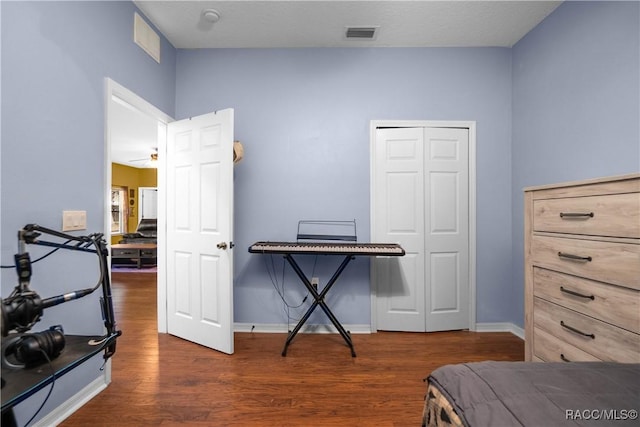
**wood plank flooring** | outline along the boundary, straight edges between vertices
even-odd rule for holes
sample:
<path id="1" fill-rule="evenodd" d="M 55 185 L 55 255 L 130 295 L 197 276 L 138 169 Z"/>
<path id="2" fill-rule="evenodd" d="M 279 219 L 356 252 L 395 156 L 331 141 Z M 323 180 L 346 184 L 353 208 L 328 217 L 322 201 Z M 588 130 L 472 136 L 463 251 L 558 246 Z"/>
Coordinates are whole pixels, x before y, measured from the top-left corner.
<path id="1" fill-rule="evenodd" d="M 475 333 L 464 331 L 433 333 L 400 333 L 386 332 L 352 335 L 357 355 L 354 359 L 339 334 L 298 334 L 290 346 L 287 357 L 281 356 L 286 334 L 235 333 L 235 355 L 225 355 L 166 334 L 157 334 L 155 274 L 146 273 L 113 273 L 113 290 L 118 326 L 123 331 L 113 361 L 112 383 L 101 393 L 63 422 L 62 427 L 88 426 L 272 426 L 420 426 L 425 386 L 423 380 L 432 370 L 445 364 L 486 360 L 523 361 L 524 342 L 510 333 Z"/>

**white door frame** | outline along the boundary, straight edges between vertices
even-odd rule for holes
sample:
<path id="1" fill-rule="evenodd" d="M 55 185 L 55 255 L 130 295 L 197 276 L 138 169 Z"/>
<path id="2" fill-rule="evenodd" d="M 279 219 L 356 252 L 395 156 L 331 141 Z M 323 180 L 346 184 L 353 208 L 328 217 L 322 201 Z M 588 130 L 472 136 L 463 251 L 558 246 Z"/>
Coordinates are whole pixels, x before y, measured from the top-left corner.
<path id="1" fill-rule="evenodd" d="M 104 234 L 110 251 L 111 244 L 110 239 L 111 220 L 110 213 L 107 208 L 110 204 L 110 198 L 112 175 L 111 162 L 111 146 L 110 129 L 112 113 L 112 98 L 116 97 L 129 107 L 142 113 L 157 121 L 159 126 L 158 137 L 158 152 L 163 153 L 166 148 L 166 125 L 175 120 L 144 99 L 120 84 L 109 78 L 105 78 L 105 150 L 104 155 L 105 159 L 104 208 Z M 163 190 L 165 182 L 164 156 L 160 155 L 158 163 L 158 238 L 157 259 L 158 269 L 165 268 L 166 261 L 165 246 L 166 239 L 165 214 L 162 209 L 165 195 Z M 157 296 L 158 332 L 167 333 L 167 306 L 166 281 L 161 280 L 162 275 L 158 273 Z M 109 275 L 110 273 L 110 260 L 109 263 Z"/>
<path id="2" fill-rule="evenodd" d="M 468 327 L 470 331 L 476 331 L 476 121 L 439 121 L 417 120 L 372 120 L 370 124 L 370 183 L 374 183 L 375 171 L 375 159 L 373 155 L 375 149 L 377 128 L 386 127 L 404 128 L 412 127 L 465 128 L 469 130 L 469 323 Z M 373 279 L 374 271 L 374 266 L 371 262 L 370 272 L 371 276 L 371 332 L 377 332 L 377 290 Z M 370 208 L 370 234 L 374 234 L 375 210 Z M 376 193 L 370 185 L 370 206 L 375 206 Z"/>

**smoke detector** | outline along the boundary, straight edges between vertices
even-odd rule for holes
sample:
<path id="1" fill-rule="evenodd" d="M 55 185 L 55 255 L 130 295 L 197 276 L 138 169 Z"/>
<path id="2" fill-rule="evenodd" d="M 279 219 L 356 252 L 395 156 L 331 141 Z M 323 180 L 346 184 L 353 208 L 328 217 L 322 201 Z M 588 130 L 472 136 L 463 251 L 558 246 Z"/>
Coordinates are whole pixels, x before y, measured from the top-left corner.
<path id="1" fill-rule="evenodd" d="M 217 10 L 213 9 L 204 9 L 202 12 L 202 16 L 204 20 L 213 24 L 219 21 L 221 16 L 219 12 Z"/>

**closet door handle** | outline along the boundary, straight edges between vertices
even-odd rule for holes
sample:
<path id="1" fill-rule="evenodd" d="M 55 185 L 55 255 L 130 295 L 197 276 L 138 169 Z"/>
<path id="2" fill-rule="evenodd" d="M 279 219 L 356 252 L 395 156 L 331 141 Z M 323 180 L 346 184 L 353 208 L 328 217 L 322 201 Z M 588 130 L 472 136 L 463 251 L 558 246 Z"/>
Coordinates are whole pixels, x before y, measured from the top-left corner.
<path id="1" fill-rule="evenodd" d="M 595 217 L 593 212 L 586 213 L 574 212 L 560 212 L 559 216 L 564 219 L 577 218 L 584 218 L 586 219 Z"/>
<path id="2" fill-rule="evenodd" d="M 587 256 L 587 257 L 571 254 L 560 252 L 558 252 L 558 257 L 571 260 L 578 261 L 583 261 L 588 262 L 592 261 L 592 257 L 591 256 Z"/>
<path id="3" fill-rule="evenodd" d="M 579 293 L 578 292 L 567 289 L 566 289 L 562 286 L 560 286 L 560 291 L 564 293 L 583 298 L 592 300 L 596 299 L 594 295 L 587 295 Z"/>
<path id="4" fill-rule="evenodd" d="M 595 335 L 586 333 L 579 330 L 564 323 L 564 321 L 560 321 L 560 325 L 570 331 L 583 336 L 588 337 L 592 339 L 595 339 Z"/>

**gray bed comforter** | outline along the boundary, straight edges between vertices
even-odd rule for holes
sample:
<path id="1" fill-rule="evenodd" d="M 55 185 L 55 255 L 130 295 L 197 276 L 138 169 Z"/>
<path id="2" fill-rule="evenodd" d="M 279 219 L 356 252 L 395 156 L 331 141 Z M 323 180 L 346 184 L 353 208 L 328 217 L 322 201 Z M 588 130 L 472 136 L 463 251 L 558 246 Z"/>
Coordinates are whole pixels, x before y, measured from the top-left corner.
<path id="1" fill-rule="evenodd" d="M 427 379 L 446 396 L 466 425 L 472 427 L 489 426 L 493 427 L 510 426 L 640 426 L 638 415 L 640 408 L 640 364 L 627 364 L 599 362 L 545 363 L 509 362 L 496 362 L 491 361 L 443 366 L 433 372 Z"/>

